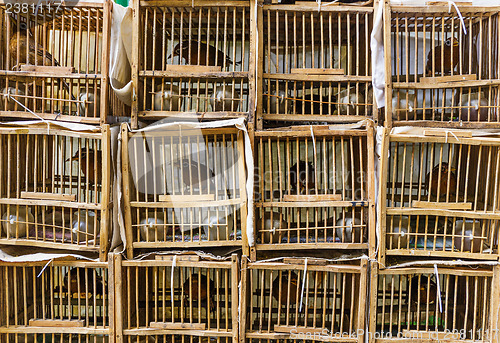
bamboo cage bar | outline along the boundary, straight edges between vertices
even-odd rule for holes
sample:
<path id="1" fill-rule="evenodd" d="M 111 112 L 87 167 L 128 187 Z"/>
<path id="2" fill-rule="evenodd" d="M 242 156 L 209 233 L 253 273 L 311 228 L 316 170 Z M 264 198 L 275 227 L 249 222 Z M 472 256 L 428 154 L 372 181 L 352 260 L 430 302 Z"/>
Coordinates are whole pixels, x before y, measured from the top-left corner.
<path id="1" fill-rule="evenodd" d="M 125 218 L 128 241 L 127 254 L 132 259 L 134 249 L 146 249 L 196 247 L 247 246 L 246 231 L 247 201 L 246 188 L 246 172 L 243 134 L 235 128 L 222 128 L 191 130 L 176 126 L 172 128 L 137 133 L 129 132 L 127 126 L 123 124 L 122 129 L 123 178 L 125 201 Z"/>
<path id="2" fill-rule="evenodd" d="M 340 342 L 364 342 L 365 310 L 367 295 L 367 260 L 362 258 L 361 263 L 336 264 L 320 259 L 291 258 L 278 262 L 258 262 L 252 263 L 242 259 L 242 285 L 241 302 L 246 311 L 241 311 L 240 326 L 240 342 L 261 341 L 282 339 L 287 341 L 307 339 Z"/>
<path id="3" fill-rule="evenodd" d="M 499 108 L 500 64 L 499 36 L 500 32 L 499 20 L 500 7 L 484 8 L 458 5 L 463 21 L 455 9 L 450 10 L 445 3 L 424 7 L 391 5 L 385 0 L 385 40 L 389 45 L 385 50 L 387 55 L 386 72 L 387 93 L 386 100 L 386 122 L 389 127 L 403 125 L 428 126 L 442 126 L 466 128 L 491 128 L 500 126 Z"/>
<path id="4" fill-rule="evenodd" d="M 134 18 L 134 27 L 133 78 L 137 81 L 136 94 L 132 108 L 132 124 L 135 128 L 138 120 L 153 120 L 169 117 L 179 118 L 192 117 L 200 119 L 223 119 L 247 116 L 250 111 L 250 102 L 253 92 L 249 77 L 254 71 L 250 54 L 252 38 L 250 19 L 250 1 L 225 1 L 213 2 L 201 0 L 191 1 L 144 1 L 134 0 L 133 4 L 137 14 Z"/>
<path id="5" fill-rule="evenodd" d="M 116 286 L 116 296 L 121 306 L 117 311 L 117 342 L 147 342 L 151 341 L 172 342 L 209 342 L 213 340 L 219 342 L 236 343 L 238 338 L 238 301 L 239 263 L 236 254 L 225 260 L 215 259 L 197 255 L 184 255 L 157 255 L 149 259 L 137 260 L 122 260 L 121 255 L 115 255 L 114 262 L 117 274 L 122 281 Z"/>
<path id="6" fill-rule="evenodd" d="M 108 77 L 109 65 L 109 42 L 111 14 L 111 1 L 107 0 L 99 3 L 84 3 L 76 1 L 65 1 L 61 3 L 53 3 L 30 0 L 16 3 L 2 0 L 0 4 L 1 23 L 0 40 L 2 56 L 0 60 L 0 72 L 3 76 L 0 82 L 0 118 L 51 119 L 98 124 L 106 123 L 109 114 L 108 101 L 103 101 L 111 97 Z"/>
<path id="7" fill-rule="evenodd" d="M 333 126 L 309 126 L 259 131 L 255 132 L 255 157 L 257 174 L 255 180 L 257 193 L 255 197 L 255 208 L 256 246 L 257 250 L 294 249 L 357 249 L 374 250 L 374 237 L 369 237 L 375 233 L 375 187 L 373 177 L 373 157 L 370 153 L 374 148 L 373 125 L 370 120 L 365 128 L 357 129 L 337 129 Z"/>
<path id="8" fill-rule="evenodd" d="M 2 304 L 2 313 L 0 317 L 0 341 L 5 342 L 48 342 L 52 341 L 69 342 L 75 341 L 84 342 L 114 342 L 113 299 L 114 286 L 112 278 L 108 269 L 108 263 L 78 260 L 65 258 L 52 261 L 30 262 L 0 262 L 0 300 Z"/>
<path id="9" fill-rule="evenodd" d="M 369 342 L 417 341 L 422 342 L 440 341 L 453 342 L 498 342 L 498 322 L 496 318 L 500 293 L 498 286 L 498 266 L 492 267 L 475 266 L 471 268 L 463 267 L 451 267 L 444 265 L 436 265 L 428 267 L 413 267 L 378 270 L 376 264 L 372 264 L 372 274 L 369 329 L 371 336 Z"/>
<path id="10" fill-rule="evenodd" d="M 369 44 L 373 18 L 373 6 L 319 6 L 311 1 L 293 5 L 273 4 L 259 6 L 258 29 L 260 39 L 257 66 L 258 93 L 257 102 L 257 129 L 272 127 L 273 123 L 290 122 L 353 122 L 372 117 L 374 108 L 371 84 L 371 56 Z"/>
<path id="11" fill-rule="evenodd" d="M 110 219 L 110 179 L 111 167 L 110 134 L 109 125 L 104 125 L 101 129 L 88 133 L 42 127 L 13 127 L 1 126 L 0 131 L 0 244 L 49 248 L 99 253 L 101 258 L 105 260 L 108 247 L 108 234 Z"/>
<path id="12" fill-rule="evenodd" d="M 382 169 L 380 185 L 381 207 L 379 222 L 381 237 L 379 256 L 382 264 L 388 255 L 431 256 L 498 260 L 498 255 L 500 174 L 500 139 L 496 136 L 481 136 L 476 131 L 473 137 L 470 131 L 458 130 L 443 132 L 443 130 L 424 130 L 424 134 L 418 133 L 391 133 L 386 129 L 382 146 Z"/>

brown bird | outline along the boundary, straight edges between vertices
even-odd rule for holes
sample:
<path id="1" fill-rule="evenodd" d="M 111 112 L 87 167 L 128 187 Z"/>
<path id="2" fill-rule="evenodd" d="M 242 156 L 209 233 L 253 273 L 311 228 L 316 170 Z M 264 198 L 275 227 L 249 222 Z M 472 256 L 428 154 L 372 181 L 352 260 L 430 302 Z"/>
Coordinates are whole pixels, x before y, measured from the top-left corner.
<path id="1" fill-rule="evenodd" d="M 449 195 L 452 196 L 456 194 L 457 179 L 455 173 L 454 174 L 455 169 L 449 167 L 448 163 L 444 162 L 435 166 L 430 173 L 427 174 L 426 178 L 427 190 L 433 197 L 437 197 L 439 192 L 439 197 L 447 196 L 448 192 L 448 186 L 449 188 Z"/>
<path id="2" fill-rule="evenodd" d="M 290 290 L 289 304 L 292 305 L 297 303 L 297 301 L 299 282 L 298 277 L 296 273 L 292 271 L 283 271 L 281 275 L 281 289 L 280 286 L 280 278 L 279 276 L 274 279 L 272 286 L 272 295 L 282 306 L 288 304 L 288 290 Z M 288 277 L 290 272 L 290 278 Z"/>
<path id="3" fill-rule="evenodd" d="M 43 46 L 34 40 L 26 22 L 20 22 L 18 27 L 16 27 L 14 20 L 10 20 L 13 24 L 13 32 L 9 42 L 9 53 L 10 63 L 12 66 L 12 70 L 18 70 L 22 64 L 27 64 L 43 66 L 60 66 L 59 62 L 45 49 L 45 52 Z M 62 81 L 64 86 L 74 101 L 75 99 L 71 92 L 70 86 L 64 81 Z M 19 56 L 18 53 L 18 45 L 19 47 Z"/>
<path id="4" fill-rule="evenodd" d="M 175 46 L 172 54 L 167 57 L 167 59 L 177 56 L 181 57 L 187 64 L 192 65 L 222 66 L 223 66 L 226 61 L 226 65 L 231 64 L 238 65 L 242 62 L 234 62 L 221 51 L 214 47 L 205 43 L 192 40 L 185 40 Z M 198 44 L 200 49 L 198 51 Z M 191 54 L 189 56 L 189 49 Z"/>
<path id="5" fill-rule="evenodd" d="M 104 286 L 101 277 L 95 273 L 95 269 L 91 268 L 85 268 L 77 267 L 69 270 L 64 276 L 62 285 L 56 287 L 55 291 L 64 293 L 69 291 L 71 295 L 78 293 L 81 295 L 89 294 L 98 295 L 103 295 Z"/>
<path id="6" fill-rule="evenodd" d="M 303 161 L 300 161 L 291 167 L 289 172 L 290 178 L 291 189 L 291 193 L 300 194 L 305 194 L 313 192 L 315 187 L 315 171 L 314 167 L 312 163 Z"/>
<path id="7" fill-rule="evenodd" d="M 215 289 L 215 285 L 213 281 L 204 274 L 193 273 L 183 284 L 183 294 L 187 299 L 195 302 L 199 302 L 198 307 L 207 307 L 207 301 L 209 302 L 209 306 L 212 311 L 216 307 L 212 299 L 213 295 L 216 293 Z"/>
<path id="8" fill-rule="evenodd" d="M 437 298 L 437 287 L 434 281 L 429 279 L 425 276 L 414 276 L 411 280 L 411 300 L 412 304 L 416 305 L 420 302 L 420 306 L 426 306 L 427 304 L 431 304 L 435 302 Z M 418 283 L 420 278 L 420 284 Z"/>
<path id="9" fill-rule="evenodd" d="M 204 191 L 208 191 L 208 181 L 210 181 L 210 190 L 213 191 L 215 190 L 215 184 L 213 180 L 215 177 L 214 173 L 209 167 L 202 163 L 187 159 L 184 159 L 175 163 L 174 162 L 174 166 L 180 169 L 182 174 L 182 181 L 184 185 L 190 188 L 203 190 Z"/>
<path id="10" fill-rule="evenodd" d="M 427 62 L 426 69 L 428 76 L 433 76 L 433 61 L 432 56 L 434 50 L 434 54 L 435 52 L 434 61 L 434 74 L 440 74 L 441 72 L 444 74 L 450 74 L 453 69 L 458 65 L 459 59 L 459 45 L 457 40 L 452 38 L 445 41 L 444 47 L 439 45 L 429 51 L 427 58 Z M 444 52 L 444 58 L 442 58 L 441 53 Z"/>
<path id="11" fill-rule="evenodd" d="M 82 148 L 81 152 L 77 151 L 74 156 L 73 156 L 65 161 L 79 161 L 81 171 L 87 180 L 87 176 L 89 181 L 93 185 L 97 180 L 97 184 L 102 182 L 102 171 L 101 167 L 102 159 L 102 151 L 98 149 L 97 153 L 92 149 Z M 96 168 L 96 162 L 97 164 L 97 171 Z"/>

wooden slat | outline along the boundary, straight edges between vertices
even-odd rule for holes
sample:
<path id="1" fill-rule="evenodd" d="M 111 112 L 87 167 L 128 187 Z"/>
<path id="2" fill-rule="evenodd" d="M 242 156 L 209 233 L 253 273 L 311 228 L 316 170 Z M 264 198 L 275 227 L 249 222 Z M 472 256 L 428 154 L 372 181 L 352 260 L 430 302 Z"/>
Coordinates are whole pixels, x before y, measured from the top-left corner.
<path id="1" fill-rule="evenodd" d="M 174 257 L 176 258 L 176 262 L 179 261 L 185 261 L 196 262 L 200 261 L 200 257 L 197 255 L 159 255 L 155 256 L 156 261 L 157 260 L 173 262 Z"/>
<path id="2" fill-rule="evenodd" d="M 47 319 L 30 319 L 29 322 L 29 326 L 44 327 L 84 327 L 85 321 L 83 320 L 59 320 L 55 319 L 51 320 Z"/>
<path id="3" fill-rule="evenodd" d="M 322 68 L 292 68 L 291 71 L 292 74 L 313 75 L 345 75 L 345 73 L 344 69 Z"/>
<path id="4" fill-rule="evenodd" d="M 159 195 L 159 201 L 162 202 L 171 202 L 173 203 L 177 201 L 180 202 L 187 202 L 208 201 L 215 201 L 215 195 L 213 194 L 202 194 L 200 195 Z"/>
<path id="5" fill-rule="evenodd" d="M 283 263 L 293 264 L 304 265 L 305 263 L 305 259 L 303 258 L 291 257 L 289 258 L 285 258 L 283 259 Z M 310 265 L 325 265 L 329 262 L 327 260 L 323 259 L 312 258 L 308 258 L 307 260 L 307 264 Z"/>
<path id="6" fill-rule="evenodd" d="M 278 333 L 292 333 L 296 334 L 301 333 L 314 333 L 321 334 L 321 333 L 324 329 L 320 328 L 304 327 L 296 326 L 276 325 L 274 327 L 274 331 Z"/>
<path id="7" fill-rule="evenodd" d="M 161 329 L 183 330 L 206 330 L 206 324 L 204 323 L 179 323 L 157 322 L 150 322 L 149 326 L 152 328 Z"/>
<path id="8" fill-rule="evenodd" d="M 26 65 L 22 65 L 21 67 L 21 71 L 24 72 L 48 73 L 52 74 L 52 76 L 64 76 L 72 74 L 74 71 L 74 67 L 51 66 L 44 66 Z"/>
<path id="9" fill-rule="evenodd" d="M 167 65 L 166 68 L 167 71 L 184 72 L 188 71 L 189 72 L 193 73 L 194 72 L 201 72 L 199 73 L 208 72 L 222 72 L 222 66 L 213 66 L 193 65 Z"/>
<path id="10" fill-rule="evenodd" d="M 472 131 L 454 130 L 433 129 L 429 129 L 431 130 L 424 130 L 424 134 L 425 136 L 444 137 L 448 137 L 452 136 L 459 137 L 472 138 Z"/>
<path id="11" fill-rule="evenodd" d="M 76 194 L 61 194 L 57 193 L 37 192 L 21 192 L 21 198 L 24 199 L 48 200 L 70 201 L 76 201 Z"/>
<path id="12" fill-rule="evenodd" d="M 425 3 L 428 6 L 449 6 L 449 2 L 445 1 L 429 1 Z M 472 2 L 457 2 L 457 6 L 472 6 Z"/>
<path id="13" fill-rule="evenodd" d="M 283 197 L 283 201 L 288 202 L 292 202 L 299 201 L 303 202 L 306 201 L 310 202 L 325 201 L 341 201 L 342 199 L 342 195 L 340 194 L 324 194 L 322 195 L 284 195 Z"/>
<path id="14" fill-rule="evenodd" d="M 431 84 L 435 84 L 443 82 L 448 82 L 469 81 L 476 81 L 477 79 L 477 75 L 475 74 L 469 74 L 465 75 L 454 75 L 450 76 L 430 77 L 421 77 L 420 82 L 430 83 Z"/>
<path id="15" fill-rule="evenodd" d="M 412 203 L 412 207 L 417 208 L 439 209 L 462 210 L 471 210 L 472 208 L 472 203 L 456 203 L 440 202 L 420 201 L 414 200 Z"/>

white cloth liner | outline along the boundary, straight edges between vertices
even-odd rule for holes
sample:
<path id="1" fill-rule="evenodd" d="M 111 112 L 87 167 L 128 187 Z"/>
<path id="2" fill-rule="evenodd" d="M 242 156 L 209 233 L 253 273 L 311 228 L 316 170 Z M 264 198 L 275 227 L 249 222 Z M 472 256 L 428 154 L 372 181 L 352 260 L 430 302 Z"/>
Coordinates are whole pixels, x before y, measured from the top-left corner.
<path id="1" fill-rule="evenodd" d="M 132 42 L 132 33 L 133 25 L 132 8 L 113 3 L 110 43 L 110 84 L 117 97 L 124 103 L 130 107 L 132 103 L 132 98 L 133 84 L 131 80 Z"/>
<path id="2" fill-rule="evenodd" d="M 10 254 L 5 250 L 9 250 L 9 248 L 0 249 L 0 260 L 6 262 L 31 262 L 50 261 L 56 259 L 68 257 L 72 257 L 85 260 L 92 261 L 99 261 L 99 258 L 93 259 L 81 255 L 70 253 L 63 252 L 59 253 L 41 253 L 43 252 L 32 253 L 34 248 L 30 247 L 24 247 L 12 246 L 11 249 L 15 248 L 16 255 Z M 19 253 L 19 255 L 16 254 Z"/>
<path id="3" fill-rule="evenodd" d="M 245 123 L 245 118 L 236 118 L 238 119 L 223 120 L 208 122 L 173 122 L 161 123 L 157 122 L 142 129 L 136 130 L 129 130 L 132 132 L 145 132 L 178 126 L 183 128 L 192 129 L 220 128 L 225 127 L 235 127 L 241 131 L 244 135 L 245 159 L 247 171 L 246 189 L 248 202 L 247 207 L 248 211 L 247 218 L 247 238 L 250 246 L 254 246 L 253 203 L 254 181 L 254 167 L 253 154 L 249 136 Z"/>
<path id="4" fill-rule="evenodd" d="M 384 107 L 386 98 L 385 89 L 385 63 L 384 56 L 383 17 L 384 7 L 382 2 L 375 16 L 374 26 L 371 36 L 372 69 L 372 77 L 374 98 L 379 108 Z M 454 1 L 448 1 L 450 7 L 450 11 L 456 12 L 456 4 L 460 5 L 460 2 L 472 2 L 473 6 L 491 7 L 500 6 L 500 0 L 456 0 Z M 391 5 L 424 6 L 431 0 L 390 0 Z M 388 96 L 392 98 L 392 94 Z"/>

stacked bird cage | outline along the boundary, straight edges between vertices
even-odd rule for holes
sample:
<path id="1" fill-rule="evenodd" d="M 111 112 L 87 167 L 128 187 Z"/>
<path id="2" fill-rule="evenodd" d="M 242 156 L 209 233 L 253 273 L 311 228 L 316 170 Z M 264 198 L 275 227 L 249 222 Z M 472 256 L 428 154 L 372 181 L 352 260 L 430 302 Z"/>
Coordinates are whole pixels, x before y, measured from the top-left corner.
<path id="1" fill-rule="evenodd" d="M 459 5 L 451 10 L 447 2 L 441 2 L 430 6 L 398 6 L 387 3 L 385 12 L 386 70 L 386 81 L 387 89 L 392 95 L 386 95 L 386 119 L 388 126 L 407 125 L 420 125 L 450 127 L 500 127 L 499 69 L 499 17 L 500 11 L 499 7 L 483 8 Z"/>
<path id="2" fill-rule="evenodd" d="M 255 218 L 257 250 L 294 249 L 359 249 L 368 250 L 368 242 L 375 242 L 374 237 L 368 238 L 375 233 L 375 185 L 372 177 L 374 164 L 372 152 L 374 148 L 373 126 L 369 123 L 368 127 L 348 129 L 336 129 L 332 126 L 308 126 L 259 131 L 255 132 L 255 150 L 257 170 L 256 181 L 257 193 L 255 201 Z"/>
<path id="3" fill-rule="evenodd" d="M 371 83 L 370 48 L 369 44 L 373 18 L 373 5 L 371 1 L 353 6 L 341 1 L 322 6 L 312 2 L 284 2 L 277 4 L 264 4 L 258 8 L 258 33 L 259 41 L 257 67 L 257 129 L 271 127 L 277 122 L 351 122 L 373 117 L 374 109 Z"/>
<path id="4" fill-rule="evenodd" d="M 71 342 L 75 341 L 88 342 L 114 342 L 114 325 L 111 314 L 114 310 L 112 298 L 113 282 L 108 272 L 108 264 L 101 262 L 93 262 L 71 259 L 58 259 L 53 261 L 0 262 L 0 297 L 2 305 L 2 313 L 0 317 L 0 337 L 3 342 Z"/>
<path id="5" fill-rule="evenodd" d="M 0 37 L 2 55 L 0 59 L 0 71 L 3 76 L 0 86 L 0 117 L 6 118 L 53 119 L 94 124 L 105 123 L 107 119 L 109 90 L 108 82 L 110 11 L 110 1 L 84 3 L 79 1 L 47 2 L 29 0 L 21 2 L 1 2 Z"/>
<path id="6" fill-rule="evenodd" d="M 415 128 L 396 128 L 391 131 L 386 129 L 382 146 L 382 169 L 380 178 L 381 214 L 379 218 L 382 238 L 379 249 L 379 257 L 383 265 L 387 256 L 426 256 L 498 260 L 498 244 L 500 217 L 499 201 L 500 189 L 500 138 L 488 132 L 457 130 L 439 130 Z"/>
<path id="7" fill-rule="evenodd" d="M 99 253 L 102 259 L 106 258 L 108 243 L 110 180 L 111 161 L 109 125 L 104 125 L 101 129 L 96 127 L 94 131 L 76 131 L 43 124 L 36 125 L 10 126 L 3 125 L 0 129 L 0 244 L 71 250 Z"/>
<path id="8" fill-rule="evenodd" d="M 253 95 L 249 81 L 253 71 L 250 50 L 251 43 L 255 38 L 251 36 L 250 21 L 252 14 L 249 1 L 230 1 L 212 2 L 204 0 L 188 1 L 144 1 L 134 0 L 133 5 L 137 14 L 134 18 L 133 47 L 133 63 L 132 78 L 136 87 L 134 101 L 132 107 L 132 126 L 136 129 L 138 120 L 155 120 L 167 117 L 207 119 L 222 119 L 248 116 Z"/>
<path id="9" fill-rule="evenodd" d="M 408 267 L 380 270 L 373 264 L 371 285 L 372 301 L 370 305 L 370 342 L 411 341 L 444 341 L 461 342 L 465 341 L 498 342 L 498 311 L 500 298 L 498 292 L 500 288 L 498 267 L 483 267 L 473 266 L 473 268 L 441 265 L 420 268 Z"/>
<path id="10" fill-rule="evenodd" d="M 126 125 L 122 126 L 123 156 L 123 174 L 125 201 L 125 221 L 127 233 L 127 247 L 129 259 L 133 256 L 134 249 L 156 249 L 190 247 L 212 247 L 233 246 L 246 247 L 247 196 L 246 189 L 246 169 L 243 132 L 234 127 L 191 129 L 178 124 L 153 130 L 129 131 Z"/>
<path id="11" fill-rule="evenodd" d="M 241 326 L 240 341 L 255 341 L 280 340 L 291 341 L 303 340 L 364 342 L 365 308 L 367 293 L 367 260 L 363 259 L 360 264 L 334 264 L 322 259 L 283 258 L 281 262 L 273 261 L 265 261 L 249 263 L 243 258 L 242 265 L 242 281 L 241 304 L 245 311 L 241 311 Z"/>
<path id="12" fill-rule="evenodd" d="M 239 265 L 237 255 L 232 255 L 229 259 L 223 260 L 192 254 L 182 255 L 157 255 L 149 259 L 137 260 L 122 260 L 120 255 L 114 255 L 115 279 L 124 281 L 116 284 L 116 301 L 120 304 L 116 314 L 116 327 L 118 342 L 158 341 L 179 342 L 210 342 L 213 338 L 219 342 L 234 343 L 238 341 L 238 297 Z"/>

